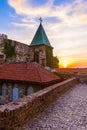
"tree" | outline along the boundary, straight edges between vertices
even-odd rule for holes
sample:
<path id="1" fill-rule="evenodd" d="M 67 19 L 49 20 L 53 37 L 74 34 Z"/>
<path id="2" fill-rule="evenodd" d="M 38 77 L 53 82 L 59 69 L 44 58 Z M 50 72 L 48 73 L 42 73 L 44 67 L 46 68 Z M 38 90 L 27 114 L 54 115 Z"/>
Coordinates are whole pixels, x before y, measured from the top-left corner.
<path id="1" fill-rule="evenodd" d="M 56 55 L 55 57 L 54 55 L 53 60 L 53 68 L 59 68 L 59 60 Z"/>

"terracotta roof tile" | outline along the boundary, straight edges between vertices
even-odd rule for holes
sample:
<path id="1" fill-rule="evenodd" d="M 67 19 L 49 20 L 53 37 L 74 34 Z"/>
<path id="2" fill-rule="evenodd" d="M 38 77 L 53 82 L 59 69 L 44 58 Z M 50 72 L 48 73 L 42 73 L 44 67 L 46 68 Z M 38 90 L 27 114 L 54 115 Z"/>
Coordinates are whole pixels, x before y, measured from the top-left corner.
<path id="1" fill-rule="evenodd" d="M 36 63 L 18 63 L 14 64 L 6 64 L 0 67 L 0 79 L 5 80 L 9 80 L 16 81 L 14 80 L 20 81 L 24 81 L 38 83 L 46 83 L 55 81 L 59 81 L 60 79 L 59 77 L 53 74 L 47 70 L 43 67 Z"/>

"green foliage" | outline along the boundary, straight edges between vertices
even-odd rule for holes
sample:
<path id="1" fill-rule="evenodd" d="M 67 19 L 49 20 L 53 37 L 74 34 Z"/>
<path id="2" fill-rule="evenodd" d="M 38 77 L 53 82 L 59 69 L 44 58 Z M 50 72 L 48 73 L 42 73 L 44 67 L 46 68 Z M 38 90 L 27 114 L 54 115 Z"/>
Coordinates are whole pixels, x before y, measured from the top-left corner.
<path id="1" fill-rule="evenodd" d="M 34 52 L 34 62 L 35 60 L 38 64 L 39 62 L 39 52 Z"/>
<path id="2" fill-rule="evenodd" d="M 48 47 L 46 47 L 46 65 L 52 68 L 53 68 L 53 57 L 52 48 Z"/>
<path id="3" fill-rule="evenodd" d="M 16 56 L 15 47 L 16 46 L 12 45 L 12 40 L 6 39 L 4 42 L 4 52 L 6 56 L 6 58 L 11 58 L 15 56 Z"/>
<path id="4" fill-rule="evenodd" d="M 56 55 L 54 58 L 53 56 L 53 68 L 58 68 L 59 66 L 59 61 Z"/>
<path id="5" fill-rule="evenodd" d="M 62 81 L 73 77 L 74 75 L 74 73 L 61 72 L 55 72 L 54 74 L 58 75 L 61 79 Z"/>

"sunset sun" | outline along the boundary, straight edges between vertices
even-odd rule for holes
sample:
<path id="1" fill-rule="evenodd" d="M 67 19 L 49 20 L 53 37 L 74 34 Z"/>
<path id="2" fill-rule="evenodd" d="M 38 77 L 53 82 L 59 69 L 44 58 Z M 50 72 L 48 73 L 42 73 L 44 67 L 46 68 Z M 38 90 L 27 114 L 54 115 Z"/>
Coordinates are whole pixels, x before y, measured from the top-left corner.
<path id="1" fill-rule="evenodd" d="M 63 63 L 63 67 L 66 68 L 67 68 L 67 63 Z"/>
<path id="2" fill-rule="evenodd" d="M 70 62 L 68 59 L 66 60 L 60 58 L 60 65 L 59 63 L 60 68 L 67 68 L 69 66 Z"/>

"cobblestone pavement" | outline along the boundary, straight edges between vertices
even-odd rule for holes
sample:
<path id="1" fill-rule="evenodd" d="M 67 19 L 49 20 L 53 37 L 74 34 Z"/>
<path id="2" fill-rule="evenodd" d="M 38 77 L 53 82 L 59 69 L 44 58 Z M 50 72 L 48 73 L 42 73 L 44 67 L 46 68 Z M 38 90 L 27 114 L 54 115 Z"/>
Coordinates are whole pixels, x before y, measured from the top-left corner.
<path id="1" fill-rule="evenodd" d="M 29 124 L 27 124 L 24 128 L 24 130 L 87 130 L 87 84 L 83 83 L 85 84 L 79 84 L 77 85 L 73 88 L 60 97 L 59 99 L 49 106 L 49 107 L 45 112 L 41 113 L 38 117 L 33 119 L 33 121 Z"/>

